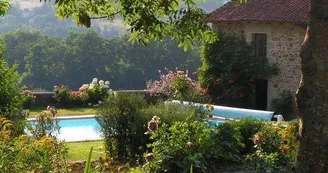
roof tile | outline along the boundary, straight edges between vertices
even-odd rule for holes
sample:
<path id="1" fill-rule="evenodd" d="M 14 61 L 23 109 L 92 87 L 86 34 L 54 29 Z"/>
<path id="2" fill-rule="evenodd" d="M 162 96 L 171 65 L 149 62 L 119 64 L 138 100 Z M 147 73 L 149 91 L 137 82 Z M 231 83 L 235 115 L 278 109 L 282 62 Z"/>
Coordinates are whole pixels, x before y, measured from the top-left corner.
<path id="1" fill-rule="evenodd" d="M 267 22 L 286 22 L 302 24 L 306 24 L 308 20 L 308 16 L 310 3 L 310 0 L 250 0 L 245 4 L 237 5 L 230 1 L 228 3 L 212 12 L 210 16 L 207 20 L 209 22 L 237 22 L 244 21 Z"/>

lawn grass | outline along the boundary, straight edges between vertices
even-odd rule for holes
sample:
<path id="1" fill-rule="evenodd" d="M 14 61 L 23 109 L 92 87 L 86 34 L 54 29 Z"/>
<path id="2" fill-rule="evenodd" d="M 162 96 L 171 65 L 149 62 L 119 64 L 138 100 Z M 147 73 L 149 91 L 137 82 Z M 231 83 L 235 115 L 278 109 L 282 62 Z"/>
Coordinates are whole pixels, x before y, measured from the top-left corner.
<path id="1" fill-rule="evenodd" d="M 104 141 L 102 140 L 98 141 L 94 141 L 78 142 L 72 142 L 66 143 L 69 149 L 68 152 L 68 159 L 71 161 L 86 160 L 88 156 L 90 150 L 93 145 L 93 148 L 92 159 L 98 159 L 102 156 L 103 157 L 105 156 Z"/>
<path id="2" fill-rule="evenodd" d="M 66 116 L 83 115 L 89 115 L 96 114 L 97 108 L 93 107 L 78 107 L 76 108 L 62 108 L 56 109 L 58 113 L 57 116 Z M 39 113 L 47 108 L 44 107 L 35 107 L 37 108 L 33 108 L 29 109 L 30 113 L 30 118 L 36 117 L 34 116 L 41 114 Z"/>

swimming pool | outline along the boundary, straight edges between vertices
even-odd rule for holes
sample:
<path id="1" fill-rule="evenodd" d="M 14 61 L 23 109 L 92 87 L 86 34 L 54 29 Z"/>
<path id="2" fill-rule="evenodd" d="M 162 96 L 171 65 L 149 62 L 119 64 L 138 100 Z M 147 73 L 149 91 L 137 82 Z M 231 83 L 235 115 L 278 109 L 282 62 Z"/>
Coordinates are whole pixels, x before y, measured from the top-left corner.
<path id="1" fill-rule="evenodd" d="M 100 127 L 98 123 L 95 119 L 94 117 L 80 117 L 78 118 L 61 118 L 59 121 L 60 129 L 60 133 L 58 136 L 59 139 L 67 141 L 76 141 L 93 140 L 97 140 L 102 139 L 99 130 Z"/>
<path id="2" fill-rule="evenodd" d="M 100 127 L 94 116 L 76 116 L 72 117 L 60 117 L 59 120 L 60 132 L 57 136 L 60 140 L 64 140 L 68 142 L 73 141 L 99 140 L 102 139 L 100 131 Z M 226 121 L 222 119 L 212 118 L 214 119 L 210 119 L 206 120 L 209 127 L 214 127 L 219 124 L 220 124 Z M 29 120 L 33 122 L 33 119 Z"/>

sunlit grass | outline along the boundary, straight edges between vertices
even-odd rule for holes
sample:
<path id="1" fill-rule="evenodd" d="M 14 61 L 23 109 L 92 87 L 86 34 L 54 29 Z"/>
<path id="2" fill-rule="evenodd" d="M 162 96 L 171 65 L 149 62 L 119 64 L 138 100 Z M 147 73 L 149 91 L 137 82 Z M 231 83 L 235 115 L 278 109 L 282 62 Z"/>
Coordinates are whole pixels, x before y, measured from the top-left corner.
<path id="1" fill-rule="evenodd" d="M 69 147 L 68 154 L 68 160 L 72 161 L 85 160 L 87 159 L 89 152 L 92 146 L 93 146 L 92 160 L 93 159 L 98 159 L 99 157 L 103 157 L 105 156 L 104 141 L 100 140 L 102 141 L 97 141 L 79 142 L 73 142 L 67 143 L 68 149 Z"/>
<path id="2" fill-rule="evenodd" d="M 77 108 L 62 108 L 56 109 L 58 113 L 57 116 L 66 116 L 83 115 L 89 115 L 96 114 L 97 108 L 93 107 L 79 107 Z M 41 111 L 47 109 L 44 107 L 36 107 L 38 108 L 33 108 L 29 109 L 30 113 L 30 118 L 36 117 L 35 116 L 40 114 Z"/>

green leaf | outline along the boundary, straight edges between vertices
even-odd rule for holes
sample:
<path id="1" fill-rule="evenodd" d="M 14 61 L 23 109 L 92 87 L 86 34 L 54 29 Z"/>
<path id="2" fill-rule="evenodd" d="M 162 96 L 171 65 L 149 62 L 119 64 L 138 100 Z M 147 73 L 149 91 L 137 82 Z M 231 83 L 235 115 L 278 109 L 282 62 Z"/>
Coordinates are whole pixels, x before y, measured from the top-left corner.
<path id="1" fill-rule="evenodd" d="M 91 165 L 91 159 L 93 148 L 94 147 L 91 147 L 87 160 L 84 171 L 84 173 L 90 173 Z"/>

